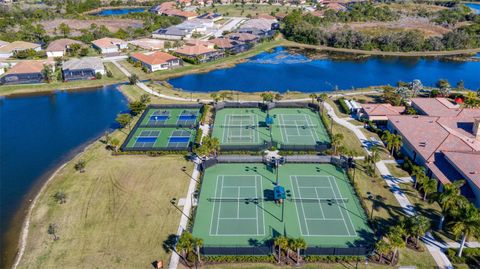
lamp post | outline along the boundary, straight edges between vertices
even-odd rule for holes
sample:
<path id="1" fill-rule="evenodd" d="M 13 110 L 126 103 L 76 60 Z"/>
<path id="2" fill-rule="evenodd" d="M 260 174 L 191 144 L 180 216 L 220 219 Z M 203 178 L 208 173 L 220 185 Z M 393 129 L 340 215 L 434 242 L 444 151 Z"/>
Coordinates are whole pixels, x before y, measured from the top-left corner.
<path id="1" fill-rule="evenodd" d="M 191 221 L 191 218 L 182 211 L 177 205 L 177 198 L 172 198 L 170 201 L 171 204 L 186 217 Z"/>

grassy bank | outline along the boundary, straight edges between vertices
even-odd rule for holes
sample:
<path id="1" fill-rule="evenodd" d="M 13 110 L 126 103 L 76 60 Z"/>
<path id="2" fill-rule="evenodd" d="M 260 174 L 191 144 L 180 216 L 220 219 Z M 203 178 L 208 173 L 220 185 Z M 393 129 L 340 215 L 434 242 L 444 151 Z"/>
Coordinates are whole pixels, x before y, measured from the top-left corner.
<path id="1" fill-rule="evenodd" d="M 172 197 L 181 198 L 186 194 L 189 178 L 188 174 L 193 168 L 192 163 L 185 160 L 183 156 L 165 156 L 159 157 L 137 156 L 112 156 L 103 143 L 95 142 L 91 147 L 64 167 L 50 182 L 45 188 L 32 212 L 25 254 L 20 262 L 19 268 L 113 268 L 151 268 L 151 262 L 157 259 L 167 260 L 169 255 L 163 248 L 163 241 L 176 232 L 181 214 L 169 202 Z M 73 166 L 79 159 L 86 160 L 86 170 L 83 174 L 76 171 Z M 67 195 L 66 203 L 60 204 L 54 200 L 53 195 L 60 190 Z M 59 240 L 55 241 L 47 231 L 51 223 L 56 224 Z M 115 136 L 122 138 L 126 135 L 118 131 Z M 180 171 L 183 166 L 187 167 L 187 174 Z"/>

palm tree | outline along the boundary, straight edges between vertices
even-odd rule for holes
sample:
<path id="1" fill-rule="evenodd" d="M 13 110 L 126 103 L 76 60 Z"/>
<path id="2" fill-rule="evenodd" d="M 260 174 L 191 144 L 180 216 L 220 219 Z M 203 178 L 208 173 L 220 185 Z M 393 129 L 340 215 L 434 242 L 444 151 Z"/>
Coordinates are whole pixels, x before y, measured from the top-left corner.
<path id="1" fill-rule="evenodd" d="M 210 96 L 213 100 L 216 104 L 220 99 L 221 99 L 219 95 L 216 93 L 211 93 Z"/>
<path id="2" fill-rule="evenodd" d="M 333 135 L 331 142 L 334 151 L 334 155 L 338 154 L 337 153 L 338 148 L 343 140 L 344 138 L 343 134 L 339 134 L 341 133 Z"/>
<path id="3" fill-rule="evenodd" d="M 451 213 L 456 214 L 460 208 L 459 205 L 463 204 L 463 200 L 464 196 L 461 195 L 461 187 L 465 184 L 465 180 L 458 180 L 451 183 L 443 185 L 443 191 L 438 196 L 437 201 L 441 207 L 442 211 L 441 222 L 439 227 L 441 229 L 445 216 Z"/>
<path id="4" fill-rule="evenodd" d="M 386 255 L 392 251 L 392 247 L 390 243 L 383 239 L 380 240 L 375 243 L 375 250 L 379 255 L 379 263 L 382 263 L 384 255 Z"/>
<path id="5" fill-rule="evenodd" d="M 477 208 L 472 204 L 467 204 L 469 205 L 462 209 L 462 213 L 460 217 L 452 221 L 450 225 L 453 234 L 458 238 L 462 235 L 462 240 L 460 246 L 457 256 L 461 257 L 466 240 L 469 236 L 474 235 L 480 235 L 480 214 Z"/>
<path id="6" fill-rule="evenodd" d="M 308 96 L 311 98 L 312 102 L 313 104 L 317 98 L 317 94 L 313 93 L 312 93 Z"/>
<path id="7" fill-rule="evenodd" d="M 318 95 L 317 100 L 320 104 L 321 102 L 321 112 L 323 113 L 324 106 L 324 102 L 327 100 L 328 96 L 328 94 L 324 93 L 320 93 L 322 94 Z"/>
<path id="8" fill-rule="evenodd" d="M 48 231 L 47 229 L 48 234 L 49 234 L 53 236 L 53 240 L 55 241 L 59 239 L 60 238 L 56 235 L 57 231 L 57 225 L 54 223 L 50 223 L 48 227 Z"/>
<path id="9" fill-rule="evenodd" d="M 422 180 L 420 188 L 424 193 L 423 200 L 425 201 L 428 194 L 433 193 L 437 191 L 437 180 L 433 179 L 429 179 L 428 177 L 424 177 L 426 178 Z"/>
<path id="10" fill-rule="evenodd" d="M 415 190 L 417 188 L 417 184 L 419 180 L 419 179 L 422 175 L 425 176 L 425 173 L 422 167 L 420 166 L 414 165 L 412 169 L 412 173 L 411 174 L 414 178 L 414 186 Z"/>
<path id="11" fill-rule="evenodd" d="M 390 152 L 390 155 L 393 155 L 394 151 L 398 151 L 401 148 L 402 144 L 402 140 L 401 136 L 394 134 L 393 134 L 388 131 L 386 131 L 382 137 L 382 139 L 386 142 L 387 146 L 387 148 Z"/>
<path id="12" fill-rule="evenodd" d="M 119 139 L 115 138 L 111 139 L 110 143 L 113 148 L 114 152 L 117 152 L 118 151 L 118 147 L 120 144 L 120 143 Z"/>
<path id="13" fill-rule="evenodd" d="M 187 255 L 188 253 L 192 252 L 194 248 L 193 237 L 189 232 L 183 232 L 178 241 L 176 246 L 176 250 L 182 254 L 182 258 L 186 261 Z"/>
<path id="14" fill-rule="evenodd" d="M 290 248 L 298 253 L 297 254 L 296 264 L 299 265 L 301 257 L 300 254 L 301 249 L 306 249 L 307 245 L 306 241 L 302 238 L 298 238 L 296 239 L 291 239 L 289 243 L 289 248 Z"/>
<path id="15" fill-rule="evenodd" d="M 379 153 L 380 149 L 378 145 L 373 145 L 370 149 L 370 156 L 369 154 L 366 158 L 367 163 L 374 164 L 380 160 L 380 156 Z"/>
<path id="16" fill-rule="evenodd" d="M 199 262 L 201 262 L 200 251 L 200 249 L 203 245 L 203 240 L 199 238 L 194 237 L 193 239 L 193 243 L 196 249 L 197 258 Z"/>
<path id="17" fill-rule="evenodd" d="M 428 218 L 424 216 L 418 215 L 408 218 L 407 221 L 406 226 L 407 232 L 409 236 L 413 236 L 415 239 L 415 246 L 418 247 L 418 245 L 419 237 L 424 236 L 430 228 L 431 224 Z"/>
<path id="18" fill-rule="evenodd" d="M 278 248 L 278 263 L 280 263 L 281 257 L 281 250 L 283 249 L 287 249 L 288 247 L 288 239 L 284 236 L 278 236 L 280 237 L 276 237 L 274 241 L 274 246 L 275 244 Z"/>
<path id="19" fill-rule="evenodd" d="M 399 228 L 398 230 L 394 232 L 390 232 L 387 236 L 389 241 L 391 245 L 394 250 L 393 256 L 391 262 L 392 265 L 398 253 L 398 249 L 401 248 L 405 247 L 405 241 L 403 238 L 404 234 L 398 233 L 397 232 L 401 230 Z"/>

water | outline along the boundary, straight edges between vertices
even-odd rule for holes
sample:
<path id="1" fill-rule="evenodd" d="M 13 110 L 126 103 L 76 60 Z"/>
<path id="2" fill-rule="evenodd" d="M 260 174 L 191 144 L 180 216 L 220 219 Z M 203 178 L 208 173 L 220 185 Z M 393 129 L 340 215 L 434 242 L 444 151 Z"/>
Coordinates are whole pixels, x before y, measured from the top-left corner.
<path id="1" fill-rule="evenodd" d="M 86 143 L 100 136 L 109 128 L 116 128 L 115 121 L 116 114 L 127 109 L 127 102 L 123 95 L 112 85 L 95 90 L 68 92 L 59 92 L 45 95 L 9 98 L 0 99 L 0 226 L 0 230 L 2 237 L 2 264 L 7 260 L 11 262 L 11 252 L 6 255 L 4 247 L 6 243 L 15 244 L 18 237 L 18 230 L 22 224 L 18 223 L 11 224 L 17 231 L 16 237 L 9 238 L 14 241 L 4 242 L 5 234 L 9 227 L 10 221 L 31 189 L 43 179 L 54 171 L 58 166 L 84 147 Z"/>
<path id="2" fill-rule="evenodd" d="M 135 13 L 144 12 L 145 10 L 145 8 L 124 8 L 120 9 L 105 9 L 93 15 L 104 16 L 112 16 L 125 15 L 131 13 Z"/>
<path id="3" fill-rule="evenodd" d="M 471 9 L 472 9 L 475 14 L 480 14 L 480 4 L 470 3 L 464 4 L 467 6 Z"/>
<path id="4" fill-rule="evenodd" d="M 411 81 L 415 79 L 420 79 L 424 85 L 433 86 L 440 79 L 448 79 L 454 86 L 458 81 L 463 80 L 466 87 L 473 89 L 480 89 L 480 62 L 464 62 L 444 61 L 438 58 L 402 57 L 370 57 L 360 60 L 344 60 L 322 59 L 312 60 L 304 55 L 291 52 L 281 47 L 277 47 L 273 52 L 263 52 L 251 58 L 248 62 L 239 64 L 232 68 L 216 70 L 207 73 L 193 74 L 171 79 L 167 81 L 176 88 L 181 88 L 188 91 L 208 92 L 222 90 L 235 90 L 247 92 L 264 91 L 270 90 L 282 92 L 289 90 L 308 92 L 329 91 L 333 90 L 337 87 L 341 89 L 347 89 L 377 85 L 393 85 L 400 81 Z"/>

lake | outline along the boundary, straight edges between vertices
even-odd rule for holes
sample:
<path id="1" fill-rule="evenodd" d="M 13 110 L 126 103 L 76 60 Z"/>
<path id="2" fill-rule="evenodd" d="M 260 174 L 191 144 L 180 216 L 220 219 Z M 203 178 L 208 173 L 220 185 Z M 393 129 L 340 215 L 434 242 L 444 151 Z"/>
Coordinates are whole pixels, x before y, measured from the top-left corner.
<path id="1" fill-rule="evenodd" d="M 93 14 L 93 15 L 102 16 L 112 16 L 125 15 L 131 13 L 136 13 L 143 12 L 147 9 L 143 8 L 123 8 L 119 9 L 105 9 L 101 11 L 98 13 Z"/>
<path id="2" fill-rule="evenodd" d="M 470 3 L 464 4 L 467 6 L 471 9 L 472 9 L 474 13 L 479 14 L 480 14 L 480 4 Z"/>
<path id="3" fill-rule="evenodd" d="M 122 93 L 117 90 L 114 85 L 94 90 L 72 91 L 68 92 L 62 91 L 43 95 L 6 98 L 0 98 L 0 220 L 2 264 L 6 261 L 11 262 L 13 253 L 5 251 L 4 246 L 8 244 L 16 244 L 20 227 L 21 216 L 17 215 L 7 238 L 6 233 L 10 226 L 10 222 L 16 213 L 23 209 L 22 202 L 25 198 L 33 199 L 32 189 L 38 189 L 39 185 L 62 163 L 71 158 L 89 143 L 100 136 L 108 129 L 116 128 L 115 120 L 117 113 L 127 110 L 127 102 Z"/>
<path id="4" fill-rule="evenodd" d="M 448 79 L 452 85 L 463 79 L 466 87 L 474 89 L 480 88 L 480 62 L 466 62 L 448 61 L 437 58 L 405 57 L 381 57 L 373 56 L 359 60 L 311 59 L 302 54 L 295 53 L 282 47 L 277 47 L 271 52 L 263 52 L 251 58 L 247 62 L 239 64 L 231 68 L 215 70 L 205 73 L 192 74 L 170 79 L 168 82 L 176 88 L 180 88 L 187 91 L 208 92 L 222 90 L 235 90 L 247 92 L 264 91 L 270 90 L 282 92 L 289 91 L 317 92 L 322 91 L 332 91 L 337 87 L 341 89 L 348 89 L 378 85 L 396 84 L 399 80 L 406 81 L 411 81 L 415 79 L 420 79 L 424 85 L 433 86 L 440 79 Z"/>

